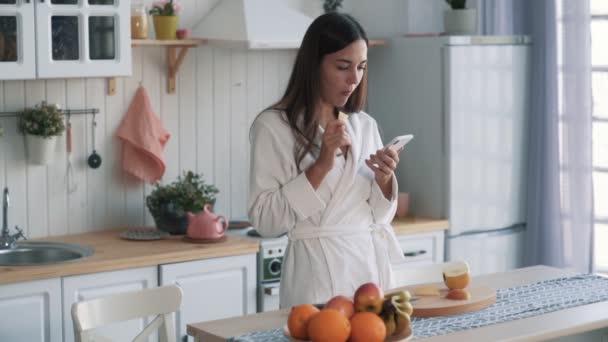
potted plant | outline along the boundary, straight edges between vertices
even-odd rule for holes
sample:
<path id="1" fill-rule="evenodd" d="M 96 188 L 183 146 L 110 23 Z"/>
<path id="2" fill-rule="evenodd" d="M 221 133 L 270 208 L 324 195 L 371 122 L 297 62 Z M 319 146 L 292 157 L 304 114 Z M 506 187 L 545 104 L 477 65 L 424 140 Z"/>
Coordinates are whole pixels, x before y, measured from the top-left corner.
<path id="1" fill-rule="evenodd" d="M 174 235 L 187 233 L 188 219 L 186 212 L 190 212 L 195 213 L 200 212 L 207 203 L 214 205 L 216 196 L 219 191 L 214 185 L 206 184 L 202 176 L 191 171 L 186 171 L 173 182 L 166 185 L 156 184 L 155 189 L 147 196 L 146 201 L 147 206 L 155 222 L 158 229 L 168 232 Z"/>
<path id="2" fill-rule="evenodd" d="M 325 13 L 333 12 L 337 12 L 342 6 L 342 4 L 343 0 L 324 0 L 323 7 Z"/>
<path id="3" fill-rule="evenodd" d="M 178 24 L 178 15 L 182 8 L 181 4 L 173 0 L 160 0 L 155 2 L 154 2 L 149 14 L 153 16 L 153 20 L 156 38 L 162 40 L 167 40 L 176 39 L 176 35 Z"/>
<path id="4" fill-rule="evenodd" d="M 65 128 L 63 116 L 58 105 L 42 102 L 42 104 L 33 108 L 27 108 L 21 112 L 18 126 L 21 133 L 25 135 L 25 142 L 29 160 L 33 163 L 38 164 L 46 164 L 51 161 L 55 151 L 58 137 L 64 132 Z"/>
<path id="5" fill-rule="evenodd" d="M 450 5 L 451 9 L 444 12 L 444 29 L 446 33 L 458 35 L 471 35 L 476 34 L 477 27 L 477 14 L 476 9 L 466 9 L 466 0 L 444 0 Z"/>

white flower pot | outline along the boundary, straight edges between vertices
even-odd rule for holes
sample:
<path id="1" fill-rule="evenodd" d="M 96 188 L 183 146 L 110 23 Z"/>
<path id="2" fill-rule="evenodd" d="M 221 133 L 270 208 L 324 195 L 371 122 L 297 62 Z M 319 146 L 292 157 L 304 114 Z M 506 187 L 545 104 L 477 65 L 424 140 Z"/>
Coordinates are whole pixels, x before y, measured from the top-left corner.
<path id="1" fill-rule="evenodd" d="M 456 10 L 446 10 L 444 13 L 444 31 L 449 34 L 456 35 L 473 35 L 477 34 L 477 13 L 476 9 L 460 9 Z"/>
<path id="2" fill-rule="evenodd" d="M 53 136 L 49 138 L 44 138 L 40 136 L 27 134 L 25 138 L 29 162 L 36 164 L 43 165 L 47 164 L 52 161 L 55 153 L 57 141 L 57 136 Z"/>

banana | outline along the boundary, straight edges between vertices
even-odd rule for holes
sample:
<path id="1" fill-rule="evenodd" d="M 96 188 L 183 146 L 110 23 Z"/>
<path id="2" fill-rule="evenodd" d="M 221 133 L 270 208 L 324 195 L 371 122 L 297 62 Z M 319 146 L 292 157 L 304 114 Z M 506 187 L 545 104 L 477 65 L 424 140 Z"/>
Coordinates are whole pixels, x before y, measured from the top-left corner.
<path id="1" fill-rule="evenodd" d="M 395 297 L 398 297 L 400 302 L 409 302 L 412 297 L 409 291 L 405 290 L 401 290 L 401 291 L 394 292 L 392 293 L 386 294 L 384 298 L 387 299 L 391 299 Z"/>
<path id="2" fill-rule="evenodd" d="M 406 329 L 410 329 L 411 320 L 410 316 L 413 311 L 413 307 L 409 301 L 411 298 L 409 291 L 401 291 L 388 294 L 385 297 L 380 315 L 384 322 L 387 330 L 387 336 L 399 335 L 406 331 Z"/>
<path id="3" fill-rule="evenodd" d="M 411 329 L 411 319 L 409 314 L 396 314 L 395 316 L 395 320 L 396 328 L 394 332 L 394 334 L 401 334 L 407 329 Z"/>
<path id="4" fill-rule="evenodd" d="M 395 320 L 395 316 L 394 314 L 390 314 L 383 317 L 382 316 L 386 329 L 386 336 L 391 336 L 395 333 L 397 326 Z"/>

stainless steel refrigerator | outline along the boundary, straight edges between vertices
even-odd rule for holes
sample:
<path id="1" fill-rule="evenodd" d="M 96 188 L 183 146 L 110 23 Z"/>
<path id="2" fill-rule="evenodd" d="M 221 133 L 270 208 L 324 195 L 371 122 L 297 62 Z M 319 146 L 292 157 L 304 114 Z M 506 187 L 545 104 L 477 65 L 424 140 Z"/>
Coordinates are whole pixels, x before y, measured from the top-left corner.
<path id="1" fill-rule="evenodd" d="M 414 138 L 401 154 L 401 162 L 396 172 L 400 191 L 410 193 L 410 212 L 414 215 L 449 219 L 450 227 L 446 234 L 446 260 L 467 260 L 474 275 L 508 270 L 522 265 L 522 248 L 525 230 L 526 195 L 527 121 L 529 114 L 529 84 L 530 40 L 524 36 L 445 36 L 440 37 L 393 38 L 385 46 L 371 49 L 369 53 L 369 86 L 368 111 L 378 122 L 385 142 L 398 135 L 413 134 Z"/>

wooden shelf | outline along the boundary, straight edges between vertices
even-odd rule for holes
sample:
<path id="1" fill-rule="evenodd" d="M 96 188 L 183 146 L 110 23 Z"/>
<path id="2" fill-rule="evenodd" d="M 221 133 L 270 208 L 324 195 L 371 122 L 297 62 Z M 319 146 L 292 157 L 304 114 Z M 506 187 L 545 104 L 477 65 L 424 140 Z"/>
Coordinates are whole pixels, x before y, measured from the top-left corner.
<path id="1" fill-rule="evenodd" d="M 131 45 L 133 47 L 148 46 L 163 46 L 167 47 L 167 92 L 171 94 L 175 93 L 176 85 L 176 76 L 189 48 L 206 44 L 208 40 L 202 39 L 192 39 L 170 40 L 133 39 Z M 107 78 L 107 95 L 115 95 L 115 78 Z"/>
<path id="2" fill-rule="evenodd" d="M 167 47 L 167 71 L 168 75 L 167 80 L 167 92 L 171 94 L 175 93 L 176 85 L 176 76 L 189 48 L 207 44 L 209 42 L 205 39 L 201 39 L 193 38 L 192 39 L 170 40 L 133 39 L 131 45 L 133 47 L 148 46 L 163 46 Z M 107 78 L 107 95 L 115 95 L 115 78 Z M 387 41 L 385 40 L 376 39 L 369 41 L 369 47 L 387 46 Z"/>
<path id="3" fill-rule="evenodd" d="M 133 39 L 131 45 L 135 47 L 136 46 L 164 46 L 183 47 L 185 46 L 190 47 L 202 45 L 206 44 L 208 40 L 202 39 L 198 39 L 192 38 L 194 39 L 170 40 L 160 40 L 138 39 Z"/>

